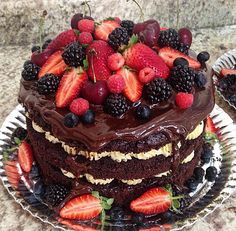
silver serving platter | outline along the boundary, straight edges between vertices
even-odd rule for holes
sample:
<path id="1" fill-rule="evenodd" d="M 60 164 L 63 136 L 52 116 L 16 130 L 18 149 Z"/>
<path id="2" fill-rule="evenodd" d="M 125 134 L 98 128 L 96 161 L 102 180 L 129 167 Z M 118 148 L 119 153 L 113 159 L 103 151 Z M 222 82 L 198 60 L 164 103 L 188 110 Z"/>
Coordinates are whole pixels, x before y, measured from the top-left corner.
<path id="1" fill-rule="evenodd" d="M 233 49 L 224 54 L 218 58 L 212 67 L 214 71 L 217 75 L 221 75 L 220 74 L 221 69 L 226 68 L 227 68 L 231 69 L 235 67 L 236 63 L 236 49 Z M 235 106 L 227 99 L 225 97 L 219 90 L 217 87 L 217 85 L 214 86 L 216 86 L 216 90 L 220 97 L 221 97 L 232 107 L 236 110 L 236 106 Z M 217 82 L 217 78 L 215 75 L 214 78 L 213 77 L 215 83 Z"/>
<path id="2" fill-rule="evenodd" d="M 205 217 L 211 213 L 217 208 L 221 206 L 224 202 L 236 189 L 236 126 L 231 118 L 218 106 L 216 104 L 211 114 L 212 119 L 216 127 L 219 129 L 217 133 L 220 141 L 214 144 L 214 155 L 210 163 L 201 166 L 206 169 L 209 165 L 217 167 L 218 172 L 218 176 L 215 182 L 211 183 L 204 179 L 203 184 L 199 184 L 195 192 L 194 192 L 189 195 L 193 198 L 193 202 L 189 208 L 181 216 L 182 218 L 176 222 L 168 225 L 168 230 L 181 230 L 192 225 L 200 219 Z M 8 116 L 5 120 L 0 130 L 0 177 L 4 186 L 17 203 L 20 204 L 23 209 L 27 211 L 33 216 L 41 220 L 41 221 L 61 230 L 71 230 L 68 226 L 59 221 L 57 216 L 53 211 L 48 208 L 46 204 L 39 200 L 27 200 L 33 196 L 34 197 L 32 184 L 36 182 L 28 182 L 27 177 L 24 176 L 19 165 L 17 167 L 21 178 L 22 186 L 16 189 L 13 189 L 5 173 L 3 158 L 3 152 L 11 141 L 10 138 L 12 133 L 16 127 L 20 126 L 25 127 L 25 112 L 21 105 L 18 105 Z M 165 226 L 156 224 L 155 227 L 159 227 L 160 230 L 165 230 Z M 109 230 L 113 230 L 112 227 L 112 222 Z"/>

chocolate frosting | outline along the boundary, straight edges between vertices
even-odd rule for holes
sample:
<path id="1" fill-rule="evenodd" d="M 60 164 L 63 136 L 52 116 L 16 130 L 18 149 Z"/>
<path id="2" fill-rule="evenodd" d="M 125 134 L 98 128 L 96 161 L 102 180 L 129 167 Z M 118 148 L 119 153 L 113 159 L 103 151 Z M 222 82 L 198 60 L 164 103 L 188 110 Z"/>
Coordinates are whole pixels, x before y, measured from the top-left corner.
<path id="1" fill-rule="evenodd" d="M 214 95 L 212 83 L 212 71 L 209 67 L 204 70 L 207 79 L 207 83 L 204 89 L 200 90 L 195 88 L 193 105 L 189 108 L 185 110 L 179 109 L 174 102 L 175 94 L 166 102 L 162 104 L 150 105 L 152 109 L 152 115 L 150 120 L 146 122 L 140 121 L 135 118 L 133 107 L 134 105 L 120 118 L 116 118 L 104 113 L 101 106 L 90 106 L 96 112 L 95 123 L 91 125 L 85 125 L 81 123 L 77 126 L 73 128 L 64 127 L 63 120 L 64 115 L 69 112 L 69 108 L 60 109 L 55 107 L 55 96 L 46 96 L 38 94 L 36 87 L 36 81 L 27 81 L 21 80 L 19 96 L 19 102 L 23 104 L 27 109 L 31 118 L 33 119 L 35 111 L 39 113 L 45 122 L 51 126 L 51 133 L 56 137 L 64 141 L 72 140 L 83 143 L 89 151 L 97 151 L 113 140 L 123 140 L 130 141 L 139 140 L 152 134 L 158 132 L 162 132 L 170 139 L 177 136 L 182 139 L 198 125 L 212 110 L 214 106 Z"/>

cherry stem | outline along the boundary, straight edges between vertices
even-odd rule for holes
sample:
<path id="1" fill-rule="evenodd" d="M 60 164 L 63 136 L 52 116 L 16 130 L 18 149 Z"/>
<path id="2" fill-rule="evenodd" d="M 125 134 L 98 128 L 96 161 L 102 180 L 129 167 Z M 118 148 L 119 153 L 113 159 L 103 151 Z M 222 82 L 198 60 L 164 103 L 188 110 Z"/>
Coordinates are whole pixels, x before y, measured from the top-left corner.
<path id="1" fill-rule="evenodd" d="M 44 28 L 45 18 L 47 14 L 47 11 L 45 10 L 44 9 L 43 13 L 40 18 L 39 29 L 39 38 L 40 48 L 40 52 L 42 52 L 42 39 L 44 31 Z"/>
<path id="2" fill-rule="evenodd" d="M 93 76 L 94 83 L 96 83 L 96 77 L 94 69 L 94 65 L 93 61 L 94 55 L 96 52 L 95 50 L 91 50 L 90 52 L 91 56 L 91 65 Z"/>
<path id="3" fill-rule="evenodd" d="M 143 22 L 144 20 L 144 13 L 141 6 L 140 5 L 136 0 L 132 0 L 138 7 L 140 11 L 140 17 Z M 128 2 L 129 0 L 126 1 Z"/>
<path id="4" fill-rule="evenodd" d="M 178 29 L 179 25 L 179 12 L 180 14 L 179 7 L 179 0 L 177 0 L 177 16 L 176 29 Z"/>
<path id="5" fill-rule="evenodd" d="M 89 11 L 89 16 L 91 16 L 91 8 L 89 4 L 88 5 L 89 1 L 85 1 L 80 4 L 83 6 L 84 6 L 84 15 L 88 14 L 87 13 L 85 6 L 86 7 L 87 7 Z"/>

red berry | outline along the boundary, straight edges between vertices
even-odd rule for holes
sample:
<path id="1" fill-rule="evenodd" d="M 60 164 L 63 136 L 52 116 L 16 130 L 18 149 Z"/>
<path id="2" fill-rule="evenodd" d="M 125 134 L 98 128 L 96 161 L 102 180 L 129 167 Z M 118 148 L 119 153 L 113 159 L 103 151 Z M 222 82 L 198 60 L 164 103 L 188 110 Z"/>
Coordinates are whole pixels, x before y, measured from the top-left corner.
<path id="1" fill-rule="evenodd" d="M 148 83 L 154 79 L 156 75 L 154 70 L 152 68 L 147 67 L 143 68 L 139 73 L 139 76 L 138 77 L 140 81 L 141 82 L 145 84 Z"/>
<path id="2" fill-rule="evenodd" d="M 91 44 L 93 40 L 92 34 L 88 32 L 83 32 L 79 34 L 79 36 L 78 40 L 80 44 Z"/>
<path id="3" fill-rule="evenodd" d="M 119 53 L 117 53 L 110 55 L 108 58 L 108 65 L 109 69 L 114 71 L 118 70 L 124 65 L 125 61 L 124 57 Z"/>
<path id="4" fill-rule="evenodd" d="M 180 107 L 182 109 L 186 109 L 192 106 L 194 97 L 193 98 L 193 94 L 186 93 L 180 92 L 176 95 L 176 96 L 175 100 L 178 107 Z"/>
<path id="5" fill-rule="evenodd" d="M 108 87 L 110 91 L 110 92 L 115 93 L 120 93 L 124 90 L 125 86 L 125 82 L 123 77 L 122 76 L 118 74 L 113 74 L 115 75 L 110 76 L 107 82 Z"/>
<path id="6" fill-rule="evenodd" d="M 78 24 L 78 28 L 80 32 L 88 32 L 92 33 L 94 31 L 95 25 L 93 20 L 85 19 L 83 19 L 79 21 Z"/>
<path id="7" fill-rule="evenodd" d="M 70 105 L 70 111 L 74 113 L 75 114 L 79 115 L 83 115 L 89 108 L 89 103 L 86 99 L 80 98 L 76 98 L 78 99 L 74 99 Z"/>
<path id="8" fill-rule="evenodd" d="M 27 172 L 27 173 L 31 171 L 33 160 L 32 148 L 31 148 L 30 144 L 29 144 L 25 141 L 23 141 L 19 147 L 18 152 L 18 160 L 20 165 L 23 170 L 23 171 Z"/>
<path id="9" fill-rule="evenodd" d="M 121 19 L 119 17 L 115 17 L 114 20 L 118 23 L 120 24 L 121 23 Z"/>

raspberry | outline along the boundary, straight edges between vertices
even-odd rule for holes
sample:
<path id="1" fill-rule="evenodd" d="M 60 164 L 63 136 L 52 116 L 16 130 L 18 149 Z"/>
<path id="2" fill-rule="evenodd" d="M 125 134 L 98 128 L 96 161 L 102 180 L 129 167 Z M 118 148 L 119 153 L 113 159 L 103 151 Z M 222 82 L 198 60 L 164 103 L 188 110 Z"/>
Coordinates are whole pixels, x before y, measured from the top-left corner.
<path id="1" fill-rule="evenodd" d="M 108 87 L 110 91 L 110 92 L 115 93 L 120 93 L 124 90 L 125 86 L 125 82 L 122 76 L 118 74 L 113 74 L 115 75 L 110 76 L 107 82 Z"/>
<path id="2" fill-rule="evenodd" d="M 78 40 L 80 44 L 91 44 L 93 40 L 92 34 L 88 32 L 83 32 L 79 34 Z"/>
<path id="3" fill-rule="evenodd" d="M 94 31 L 95 25 L 93 20 L 85 19 L 83 19 L 79 21 L 78 24 L 78 28 L 80 32 L 88 32 L 92 33 Z"/>
<path id="4" fill-rule="evenodd" d="M 119 53 L 117 53 L 110 55 L 108 58 L 108 59 L 107 63 L 110 70 L 114 71 L 118 70 L 124 65 L 125 61 L 124 57 Z"/>
<path id="5" fill-rule="evenodd" d="M 186 109 L 192 106 L 194 97 L 193 98 L 193 94 L 186 93 L 182 92 L 179 92 L 176 96 L 175 100 L 178 107 L 180 107 L 182 109 Z"/>
<path id="6" fill-rule="evenodd" d="M 148 83 L 153 80 L 155 76 L 155 72 L 152 68 L 147 67 L 143 68 L 139 73 L 139 76 L 138 77 L 140 81 L 141 82 L 145 84 Z"/>
<path id="7" fill-rule="evenodd" d="M 77 115 L 83 115 L 89 108 L 89 103 L 86 99 L 80 98 L 76 98 L 78 99 L 73 100 L 71 104 L 70 105 L 70 111 Z"/>

